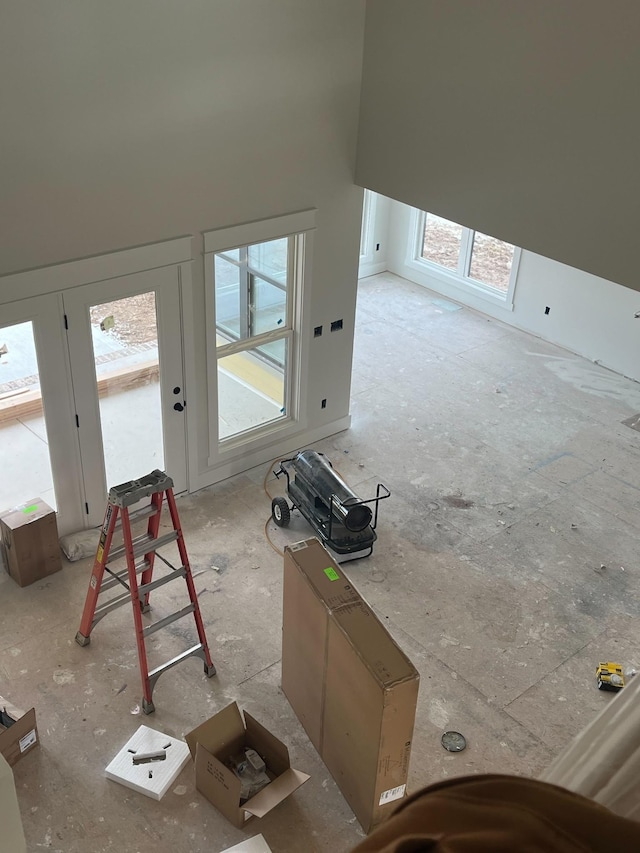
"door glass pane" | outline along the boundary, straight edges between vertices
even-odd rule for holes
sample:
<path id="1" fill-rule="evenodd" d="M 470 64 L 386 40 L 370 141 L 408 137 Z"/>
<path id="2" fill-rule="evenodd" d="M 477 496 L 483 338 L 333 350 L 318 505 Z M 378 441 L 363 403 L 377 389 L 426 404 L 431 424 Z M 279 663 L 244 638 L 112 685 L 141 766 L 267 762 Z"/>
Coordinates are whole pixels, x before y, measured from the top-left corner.
<path id="1" fill-rule="evenodd" d="M 471 263 L 469 275 L 474 279 L 506 293 L 508 291 L 515 246 L 479 232 L 475 232 L 473 244 Z"/>
<path id="2" fill-rule="evenodd" d="M 423 237 L 422 258 L 454 271 L 458 270 L 462 230 L 462 226 L 443 218 L 427 212 Z"/>
<path id="3" fill-rule="evenodd" d="M 47 436 L 32 323 L 26 322 L 0 328 L 0 512 L 39 497 L 52 507 L 56 507 Z"/>
<path id="4" fill-rule="evenodd" d="M 255 244 L 248 247 L 249 265 L 253 272 L 260 273 L 286 286 L 287 276 L 288 254 L 288 237 L 276 240 Z"/>
<path id="5" fill-rule="evenodd" d="M 232 340 L 236 340 L 242 335 L 241 310 L 240 268 L 220 255 L 215 255 L 214 263 L 216 328 Z"/>
<path id="6" fill-rule="evenodd" d="M 251 279 L 251 336 L 274 330 L 286 325 L 286 291 L 279 287 L 252 274 Z"/>
<path id="7" fill-rule="evenodd" d="M 107 483 L 109 487 L 143 476 L 155 469 L 164 469 L 164 455 L 155 294 L 149 292 L 90 307 L 90 313 Z"/>
<path id="8" fill-rule="evenodd" d="M 285 416 L 285 372 L 257 349 L 250 349 L 218 359 L 219 438 L 223 439 L 276 420 Z M 281 352 L 286 350 L 287 341 L 282 341 L 280 357 L 287 359 Z"/>

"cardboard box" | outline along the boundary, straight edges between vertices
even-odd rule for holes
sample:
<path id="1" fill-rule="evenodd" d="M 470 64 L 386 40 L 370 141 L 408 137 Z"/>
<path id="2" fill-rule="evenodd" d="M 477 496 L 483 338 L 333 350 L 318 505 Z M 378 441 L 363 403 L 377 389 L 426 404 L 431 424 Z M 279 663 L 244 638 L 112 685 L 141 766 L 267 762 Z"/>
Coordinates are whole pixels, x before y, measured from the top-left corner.
<path id="1" fill-rule="evenodd" d="M 38 497 L 26 503 L 0 514 L 0 537 L 2 541 L 6 566 L 11 576 L 22 588 L 44 577 L 60 570 L 62 566 L 55 511 Z"/>
<path id="2" fill-rule="evenodd" d="M 12 853 L 26 853 L 26 846 L 12 770 L 6 760 L 0 754 L 0 826 L 1 830 L 0 843 L 0 850 Z"/>
<path id="3" fill-rule="evenodd" d="M 405 796 L 420 675 L 326 549 L 314 538 L 285 548 L 282 671 L 282 688 L 306 731 L 365 831 L 369 832 L 397 806 L 395 801 Z"/>
<path id="4" fill-rule="evenodd" d="M 20 758 L 36 746 L 38 742 L 38 736 L 35 709 L 33 708 L 26 712 L 15 707 L 0 696 L 0 753 L 12 767 Z"/>
<path id="5" fill-rule="evenodd" d="M 287 747 L 249 714 L 244 711 L 244 717 L 234 702 L 192 731 L 185 737 L 195 763 L 196 788 L 238 828 L 242 828 L 254 817 L 263 817 L 311 777 L 291 767 Z M 241 781 L 225 763 L 246 746 L 256 750 L 266 763 L 266 773 L 273 780 L 257 794 L 241 804 Z"/>

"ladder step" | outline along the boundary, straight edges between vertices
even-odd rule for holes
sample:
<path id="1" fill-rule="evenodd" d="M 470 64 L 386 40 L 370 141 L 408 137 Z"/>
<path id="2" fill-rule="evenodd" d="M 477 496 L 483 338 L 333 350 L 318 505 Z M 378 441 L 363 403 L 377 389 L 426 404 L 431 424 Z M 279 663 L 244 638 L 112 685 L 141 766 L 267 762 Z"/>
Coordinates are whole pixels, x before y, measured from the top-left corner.
<path id="1" fill-rule="evenodd" d="M 157 514 L 158 510 L 152 503 L 137 510 L 135 510 L 129 513 L 129 520 L 131 524 L 133 524 L 139 521 L 150 517 Z M 117 520 L 114 529 L 115 530 L 121 529 L 123 516 L 121 514 Z"/>
<path id="2" fill-rule="evenodd" d="M 178 531 L 173 530 L 156 539 L 152 539 L 147 533 L 133 540 L 133 552 L 134 558 L 155 551 L 162 546 L 178 539 Z M 124 544 L 110 552 L 108 562 L 110 563 L 126 556 L 126 550 Z"/>
<path id="3" fill-rule="evenodd" d="M 97 622 L 110 612 L 115 609 L 128 602 L 131 602 L 131 593 L 128 591 L 112 599 L 97 607 L 96 607 L 92 624 L 93 628 Z"/>
<path id="4" fill-rule="evenodd" d="M 142 633 L 145 638 L 151 634 L 195 611 L 195 604 L 191 603 L 180 610 L 144 628 Z"/>
<path id="5" fill-rule="evenodd" d="M 102 583 L 100 591 L 100 594 L 117 585 L 121 585 L 121 582 L 128 580 L 128 569 L 126 568 L 116 574 L 112 577 Z M 144 559 L 135 565 L 136 574 L 140 574 L 146 570 L 149 566 L 148 560 Z"/>
<path id="6" fill-rule="evenodd" d="M 170 573 L 150 582 L 146 584 L 141 584 L 138 589 L 139 591 L 139 595 L 142 596 L 148 593 L 152 590 L 156 589 L 168 583 L 186 575 L 186 568 L 183 566 L 174 570 Z"/>
<path id="7" fill-rule="evenodd" d="M 198 644 L 178 655 L 164 664 L 157 667 L 149 672 L 149 679 L 151 683 L 154 683 L 161 674 L 170 668 L 192 656 L 202 657 L 206 664 L 206 659 L 204 656 L 204 647 L 202 644 Z"/>

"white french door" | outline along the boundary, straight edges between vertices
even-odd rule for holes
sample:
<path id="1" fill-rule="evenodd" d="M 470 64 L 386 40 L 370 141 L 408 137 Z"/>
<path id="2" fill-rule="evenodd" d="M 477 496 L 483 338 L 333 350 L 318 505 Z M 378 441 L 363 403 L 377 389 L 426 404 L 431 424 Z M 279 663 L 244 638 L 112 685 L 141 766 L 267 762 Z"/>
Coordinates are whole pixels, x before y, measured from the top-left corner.
<path id="1" fill-rule="evenodd" d="M 99 524 L 104 514 L 106 494 L 110 487 L 144 475 L 157 468 L 164 470 L 173 478 L 176 493 L 187 489 L 184 374 L 183 367 L 179 284 L 177 267 L 170 266 L 73 288 L 61 294 L 68 346 L 73 402 L 80 454 L 87 526 Z"/>
<path id="2" fill-rule="evenodd" d="M 85 525 L 84 490 L 80 474 L 80 456 L 76 435 L 75 420 L 61 299 L 58 294 L 49 294 L 2 305 L 0 309 L 0 459 L 0 511 L 24 503 L 39 496 L 58 511 L 58 527 L 63 532 L 80 529 Z"/>

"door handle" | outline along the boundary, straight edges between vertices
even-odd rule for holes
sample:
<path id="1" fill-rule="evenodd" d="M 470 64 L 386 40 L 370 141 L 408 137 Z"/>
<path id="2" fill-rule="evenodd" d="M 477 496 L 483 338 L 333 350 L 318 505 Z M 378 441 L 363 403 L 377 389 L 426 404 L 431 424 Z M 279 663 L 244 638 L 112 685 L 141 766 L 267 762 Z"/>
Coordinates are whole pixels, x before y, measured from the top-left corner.
<path id="1" fill-rule="evenodd" d="M 174 404 L 173 409 L 178 412 L 182 412 L 184 409 L 184 405 L 178 402 Z M 186 402 L 185 400 L 185 404 L 186 406 Z"/>

